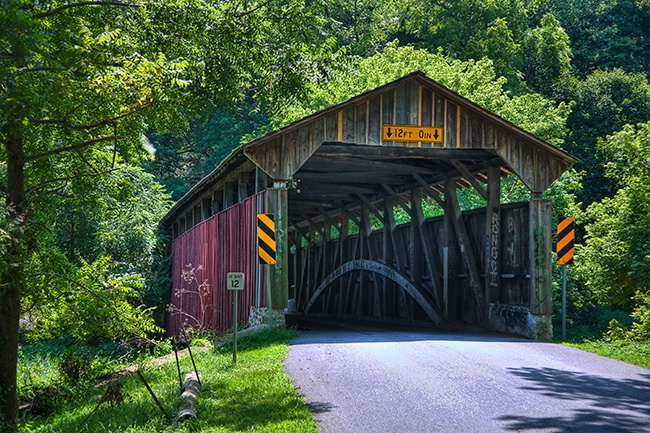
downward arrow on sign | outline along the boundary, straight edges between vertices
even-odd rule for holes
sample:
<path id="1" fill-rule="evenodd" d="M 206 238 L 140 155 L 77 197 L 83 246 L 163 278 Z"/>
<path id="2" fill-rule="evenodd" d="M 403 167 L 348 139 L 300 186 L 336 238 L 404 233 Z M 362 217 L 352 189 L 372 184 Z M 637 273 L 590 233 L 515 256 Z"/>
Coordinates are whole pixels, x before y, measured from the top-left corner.
<path id="1" fill-rule="evenodd" d="M 388 128 L 387 134 L 385 134 L 389 137 L 393 136 L 392 135 L 391 130 L 391 128 Z"/>

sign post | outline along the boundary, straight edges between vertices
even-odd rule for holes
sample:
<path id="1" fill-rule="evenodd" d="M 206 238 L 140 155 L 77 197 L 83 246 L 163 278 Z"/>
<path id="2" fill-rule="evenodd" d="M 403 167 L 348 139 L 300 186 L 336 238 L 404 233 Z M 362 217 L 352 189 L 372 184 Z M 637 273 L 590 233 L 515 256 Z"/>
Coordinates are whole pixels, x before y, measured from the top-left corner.
<path id="1" fill-rule="evenodd" d="M 244 289 L 244 274 L 240 272 L 231 272 L 227 274 L 227 289 L 234 292 L 233 295 L 233 363 L 236 364 L 237 362 L 237 336 L 238 320 L 237 316 L 238 310 L 238 292 Z"/>
<path id="2" fill-rule="evenodd" d="M 557 251 L 558 257 L 557 264 L 562 265 L 562 341 L 566 340 L 566 264 L 573 264 L 574 252 L 574 243 L 575 239 L 574 218 L 564 218 L 558 223 L 557 234 Z"/>

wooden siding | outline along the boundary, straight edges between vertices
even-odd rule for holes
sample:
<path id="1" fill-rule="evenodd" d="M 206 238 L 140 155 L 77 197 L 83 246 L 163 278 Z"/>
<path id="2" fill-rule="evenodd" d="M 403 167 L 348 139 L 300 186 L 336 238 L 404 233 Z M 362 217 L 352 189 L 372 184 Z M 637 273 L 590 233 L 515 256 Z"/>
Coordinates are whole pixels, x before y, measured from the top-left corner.
<path id="1" fill-rule="evenodd" d="M 267 139 L 252 143 L 244 149 L 246 155 L 275 180 L 289 180 L 323 143 L 338 143 L 391 147 L 413 147 L 433 149 L 479 149 L 497 152 L 507 166 L 520 177 L 533 192 L 542 192 L 566 170 L 572 159 L 561 151 L 531 136 L 527 140 L 524 132 L 428 79 L 415 76 L 370 93 L 366 97 L 343 104 L 336 110 L 313 116 L 277 132 Z M 445 139 L 442 144 L 421 141 L 407 142 L 386 141 L 382 139 L 382 128 L 383 124 L 442 127 Z"/>
<path id="2" fill-rule="evenodd" d="M 226 289 L 226 276 L 228 272 L 245 272 L 245 289 L 240 292 L 238 317 L 241 324 L 248 322 L 249 306 L 257 304 L 265 305 L 265 291 L 259 287 L 259 281 L 264 281 L 264 266 L 258 266 L 256 242 L 256 214 L 265 212 L 265 193 L 260 193 L 215 215 L 199 224 L 172 242 L 171 246 L 172 264 L 172 295 L 165 328 L 170 335 L 178 336 L 182 335 L 182 322 L 187 327 L 201 327 L 217 331 L 221 333 L 232 327 L 232 292 Z M 186 278 L 192 269 L 196 280 Z M 258 209 L 258 202 L 263 204 Z"/>

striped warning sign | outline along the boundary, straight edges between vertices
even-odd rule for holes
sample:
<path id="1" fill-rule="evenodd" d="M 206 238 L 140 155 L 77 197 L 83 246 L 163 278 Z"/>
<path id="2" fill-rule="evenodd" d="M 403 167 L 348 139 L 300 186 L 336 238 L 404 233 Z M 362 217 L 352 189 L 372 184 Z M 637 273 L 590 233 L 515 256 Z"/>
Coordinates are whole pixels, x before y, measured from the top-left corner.
<path id="1" fill-rule="evenodd" d="M 572 264 L 574 256 L 574 243 L 575 239 L 574 218 L 564 218 L 559 222 L 557 232 L 557 249 L 556 249 L 558 257 L 557 264 Z"/>
<path id="2" fill-rule="evenodd" d="M 257 217 L 258 223 L 257 227 L 258 239 L 258 253 L 261 264 L 276 264 L 276 250 L 275 233 L 274 214 L 258 214 Z"/>

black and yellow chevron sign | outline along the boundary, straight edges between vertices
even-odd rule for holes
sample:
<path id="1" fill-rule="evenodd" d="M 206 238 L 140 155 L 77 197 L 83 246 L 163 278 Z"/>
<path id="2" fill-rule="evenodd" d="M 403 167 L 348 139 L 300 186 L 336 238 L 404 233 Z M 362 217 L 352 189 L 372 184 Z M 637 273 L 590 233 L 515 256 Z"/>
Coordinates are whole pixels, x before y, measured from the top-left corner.
<path id="1" fill-rule="evenodd" d="M 565 265 L 566 264 L 572 264 L 574 256 L 574 243 L 575 239 L 574 218 L 564 218 L 559 222 L 557 230 L 557 253 L 558 257 L 557 264 Z"/>
<path id="2" fill-rule="evenodd" d="M 276 250 L 275 233 L 274 214 L 257 214 L 258 254 L 261 264 L 276 264 Z"/>

